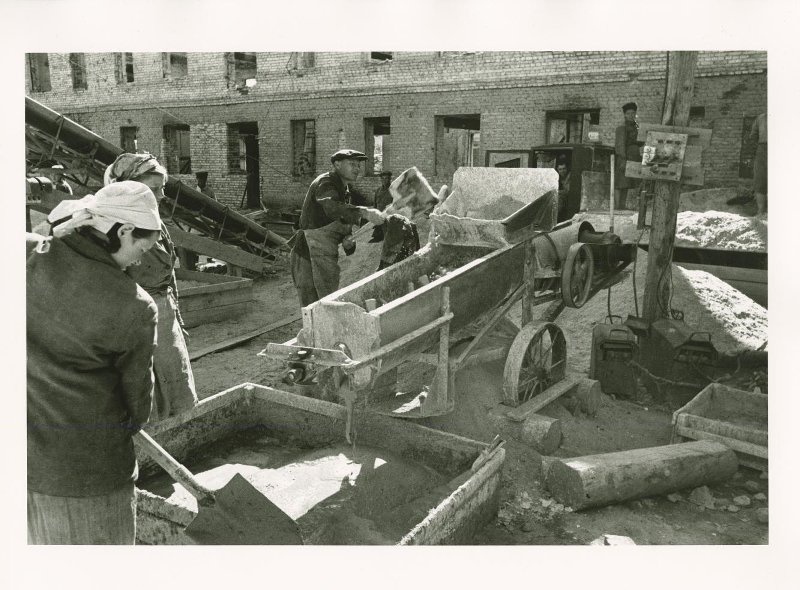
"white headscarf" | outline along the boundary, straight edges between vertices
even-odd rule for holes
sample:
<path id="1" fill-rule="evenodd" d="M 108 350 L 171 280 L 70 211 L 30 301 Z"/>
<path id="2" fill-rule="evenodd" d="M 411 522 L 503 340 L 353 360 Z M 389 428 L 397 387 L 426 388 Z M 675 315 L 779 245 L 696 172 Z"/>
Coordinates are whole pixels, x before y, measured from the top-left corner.
<path id="1" fill-rule="evenodd" d="M 59 225 L 53 229 L 53 235 L 59 238 L 69 234 L 79 227 L 90 226 L 105 234 L 117 223 L 129 223 L 138 228 L 149 230 L 160 230 L 161 224 L 157 202 L 153 193 L 146 185 L 135 181 L 122 181 L 113 183 L 100 189 L 95 195 L 90 194 L 79 200 L 64 200 L 57 205 L 48 216 L 50 223 L 72 216 L 71 220 Z"/>

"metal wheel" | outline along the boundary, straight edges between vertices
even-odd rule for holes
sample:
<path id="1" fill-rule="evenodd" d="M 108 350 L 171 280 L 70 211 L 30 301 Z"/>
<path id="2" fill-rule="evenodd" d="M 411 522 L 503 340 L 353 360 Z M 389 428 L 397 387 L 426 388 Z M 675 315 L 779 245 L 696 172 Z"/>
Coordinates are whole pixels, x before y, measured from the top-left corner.
<path id="1" fill-rule="evenodd" d="M 566 366 L 566 342 L 562 331 L 556 324 L 548 322 L 531 322 L 522 328 L 511 345 L 505 364 L 503 387 L 504 404 L 512 406 L 516 406 L 535 397 L 550 386 L 564 378 Z"/>
<path id="2" fill-rule="evenodd" d="M 594 260 L 590 247 L 584 243 L 575 243 L 570 246 L 562 268 L 561 277 L 561 289 L 562 299 L 567 307 L 576 308 L 582 307 L 588 298 L 591 290 L 594 271 Z"/>

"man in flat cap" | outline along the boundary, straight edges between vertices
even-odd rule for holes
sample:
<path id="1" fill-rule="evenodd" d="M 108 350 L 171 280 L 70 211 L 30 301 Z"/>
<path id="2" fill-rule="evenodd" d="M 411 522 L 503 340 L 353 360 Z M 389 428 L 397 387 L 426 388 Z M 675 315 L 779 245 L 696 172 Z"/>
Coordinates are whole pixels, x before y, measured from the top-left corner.
<path id="1" fill-rule="evenodd" d="M 644 143 L 637 140 L 639 126 L 636 120 L 638 107 L 635 102 L 630 102 L 623 105 L 624 124 L 616 128 L 615 143 L 615 209 L 627 209 L 627 199 L 629 190 L 638 186 L 636 179 L 630 179 L 625 176 L 626 161 L 641 161 L 641 147 Z"/>
<path id="2" fill-rule="evenodd" d="M 381 226 L 386 216 L 377 209 L 368 207 L 364 197 L 350 188 L 361 172 L 361 162 L 366 161 L 368 157 L 361 152 L 344 148 L 331 155 L 332 171 L 321 174 L 310 185 L 302 206 L 298 230 L 292 238 L 291 264 L 292 276 L 302 306 L 306 306 L 337 290 L 339 286 L 339 243 L 349 255 L 356 247 L 351 237 L 353 226 L 359 224 L 362 219 Z"/>

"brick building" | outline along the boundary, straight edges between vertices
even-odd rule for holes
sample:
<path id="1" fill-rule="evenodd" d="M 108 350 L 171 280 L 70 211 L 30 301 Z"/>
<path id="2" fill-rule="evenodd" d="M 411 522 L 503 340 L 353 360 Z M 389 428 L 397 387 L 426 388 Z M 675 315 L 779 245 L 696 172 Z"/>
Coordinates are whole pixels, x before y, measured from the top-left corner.
<path id="1" fill-rule="evenodd" d="M 487 150 L 516 150 L 561 140 L 582 141 L 590 124 L 600 131 L 601 143 L 613 144 L 615 127 L 622 122 L 621 104 L 631 100 L 638 102 L 640 122 L 660 122 L 667 64 L 665 51 L 640 52 L 474 52 L 268 53 L 121 53 L 27 54 L 26 59 L 26 93 L 126 149 L 151 151 L 167 164 L 171 173 L 193 183 L 195 170 L 206 169 L 219 199 L 232 206 L 262 201 L 271 209 L 297 209 L 312 178 L 329 167 L 328 156 L 341 146 L 364 150 L 372 157 L 358 186 L 370 196 L 379 183 L 377 174 L 382 168 L 397 172 L 416 165 L 435 187 L 451 182 L 454 169 L 462 165 L 485 165 Z M 699 53 L 690 125 L 713 129 L 711 146 L 704 154 L 706 186 L 734 183 L 751 176 L 754 148 L 745 137 L 753 117 L 767 108 L 767 52 L 728 51 Z"/>

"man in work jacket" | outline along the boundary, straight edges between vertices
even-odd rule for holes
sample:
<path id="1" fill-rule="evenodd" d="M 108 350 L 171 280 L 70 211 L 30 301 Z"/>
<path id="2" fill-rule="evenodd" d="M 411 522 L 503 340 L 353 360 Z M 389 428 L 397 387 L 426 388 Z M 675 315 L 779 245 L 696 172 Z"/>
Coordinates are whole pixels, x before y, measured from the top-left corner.
<path id="1" fill-rule="evenodd" d="M 353 226 L 359 224 L 362 219 L 381 226 L 386 217 L 381 211 L 366 206 L 366 200 L 358 193 L 351 190 L 351 186 L 361 172 L 361 162 L 367 160 L 367 155 L 354 150 L 344 149 L 336 152 L 330 158 L 334 170 L 319 175 L 310 185 L 302 207 L 298 230 L 292 239 L 291 266 L 293 280 L 302 306 L 306 306 L 339 289 L 340 270 L 338 260 L 338 247 L 341 243 L 347 254 L 351 254 L 356 247 L 351 237 Z"/>

